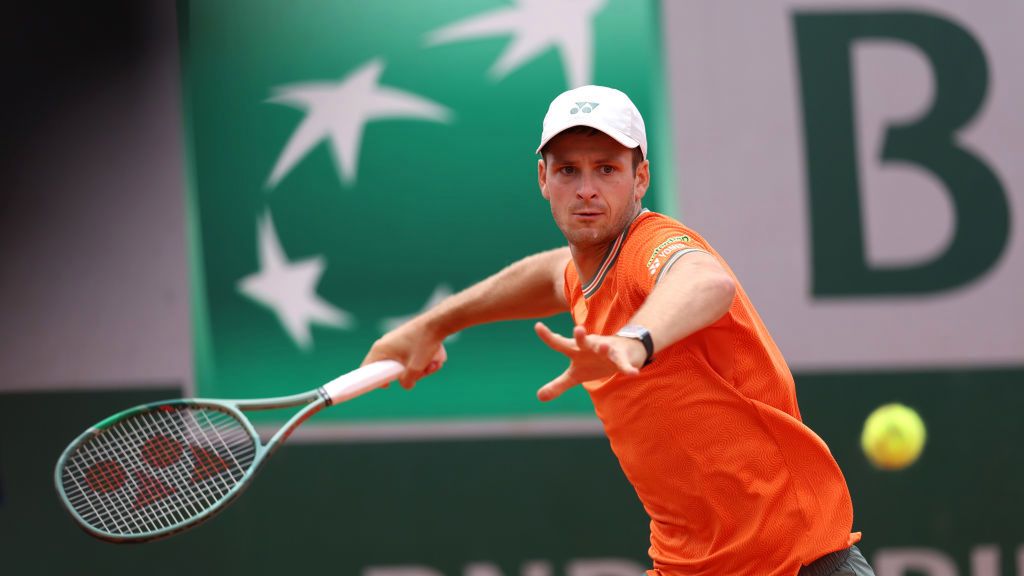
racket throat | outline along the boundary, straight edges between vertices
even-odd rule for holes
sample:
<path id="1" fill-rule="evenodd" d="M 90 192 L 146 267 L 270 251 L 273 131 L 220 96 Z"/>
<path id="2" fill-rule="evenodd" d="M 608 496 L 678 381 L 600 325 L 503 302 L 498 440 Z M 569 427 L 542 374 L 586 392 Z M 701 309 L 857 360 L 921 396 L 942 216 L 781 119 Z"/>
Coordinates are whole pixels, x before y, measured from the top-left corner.
<path id="1" fill-rule="evenodd" d="M 316 390 L 317 394 L 324 402 L 327 407 L 333 406 L 334 402 L 326 390 L 322 386 Z"/>

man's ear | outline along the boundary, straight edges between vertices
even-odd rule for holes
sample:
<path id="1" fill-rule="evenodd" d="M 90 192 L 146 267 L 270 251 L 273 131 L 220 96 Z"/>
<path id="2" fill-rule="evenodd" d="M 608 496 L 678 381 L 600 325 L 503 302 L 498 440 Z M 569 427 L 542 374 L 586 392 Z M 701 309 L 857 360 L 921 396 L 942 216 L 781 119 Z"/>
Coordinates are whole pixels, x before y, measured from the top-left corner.
<path id="1" fill-rule="evenodd" d="M 634 180 L 634 189 L 635 199 L 638 201 L 644 197 L 650 185 L 650 180 L 649 161 L 645 159 L 638 165 Z"/>
<path id="2" fill-rule="evenodd" d="M 546 200 L 549 199 L 548 193 L 546 191 L 546 166 L 543 158 L 538 160 L 538 180 L 539 186 L 541 190 L 542 195 Z"/>

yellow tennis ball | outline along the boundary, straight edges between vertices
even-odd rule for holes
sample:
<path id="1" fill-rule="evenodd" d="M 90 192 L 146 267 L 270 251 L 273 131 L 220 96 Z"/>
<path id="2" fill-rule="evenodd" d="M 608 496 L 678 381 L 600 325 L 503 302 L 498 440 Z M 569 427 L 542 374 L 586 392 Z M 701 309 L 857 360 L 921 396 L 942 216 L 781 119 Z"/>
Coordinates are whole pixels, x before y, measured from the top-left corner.
<path id="1" fill-rule="evenodd" d="M 861 445 L 865 454 L 875 467 L 886 470 L 895 470 L 904 468 L 912 464 L 920 456 L 926 441 L 926 428 L 918 413 L 910 407 L 897 403 L 891 403 L 882 406 L 873 411 L 866 420 L 861 437 Z"/>

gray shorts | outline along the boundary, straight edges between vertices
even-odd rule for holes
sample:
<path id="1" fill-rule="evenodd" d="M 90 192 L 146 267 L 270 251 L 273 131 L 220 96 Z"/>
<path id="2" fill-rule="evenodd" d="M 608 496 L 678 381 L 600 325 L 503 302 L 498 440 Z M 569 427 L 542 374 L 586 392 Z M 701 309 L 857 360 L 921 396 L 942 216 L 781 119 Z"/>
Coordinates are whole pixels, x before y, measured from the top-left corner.
<path id="1" fill-rule="evenodd" d="M 847 549 L 837 551 L 826 555 L 806 566 L 802 567 L 797 576 L 875 576 L 874 572 L 860 551 L 855 545 Z"/>

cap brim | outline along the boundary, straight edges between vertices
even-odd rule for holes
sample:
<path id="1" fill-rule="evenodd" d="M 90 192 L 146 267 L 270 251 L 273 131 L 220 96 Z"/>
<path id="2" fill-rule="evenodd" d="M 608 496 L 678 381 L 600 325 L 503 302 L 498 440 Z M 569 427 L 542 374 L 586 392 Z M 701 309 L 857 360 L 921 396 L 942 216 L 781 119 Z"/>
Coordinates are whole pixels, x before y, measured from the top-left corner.
<path id="1" fill-rule="evenodd" d="M 600 125 L 600 123 L 583 121 L 577 121 L 566 125 L 543 138 L 535 151 L 538 155 L 544 147 L 556 136 L 568 129 L 579 126 L 584 126 L 593 128 L 607 135 L 629 149 L 640 147 L 640 143 L 619 131 L 609 127 Z"/>

